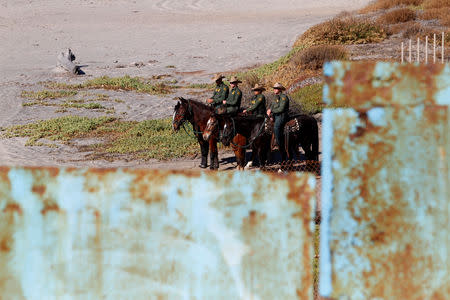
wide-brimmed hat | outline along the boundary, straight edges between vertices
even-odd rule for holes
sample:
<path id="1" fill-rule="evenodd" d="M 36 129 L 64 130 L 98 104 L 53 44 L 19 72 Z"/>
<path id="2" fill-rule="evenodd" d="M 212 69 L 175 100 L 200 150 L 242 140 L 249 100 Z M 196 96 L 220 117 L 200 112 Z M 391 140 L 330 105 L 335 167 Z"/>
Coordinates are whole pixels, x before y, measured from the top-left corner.
<path id="1" fill-rule="evenodd" d="M 273 89 L 285 90 L 286 88 L 281 84 L 277 82 L 277 83 L 274 84 Z"/>
<path id="2" fill-rule="evenodd" d="M 221 74 L 217 74 L 213 77 L 213 81 L 217 81 L 222 79 L 226 77 Z"/>
<path id="3" fill-rule="evenodd" d="M 263 91 L 267 90 L 263 87 L 265 86 L 259 85 L 258 83 L 256 84 L 255 84 L 253 88 L 250 90 L 255 91 Z"/>
<path id="4" fill-rule="evenodd" d="M 239 80 L 236 76 L 232 76 L 229 81 L 231 83 L 241 83 L 243 82 Z"/>

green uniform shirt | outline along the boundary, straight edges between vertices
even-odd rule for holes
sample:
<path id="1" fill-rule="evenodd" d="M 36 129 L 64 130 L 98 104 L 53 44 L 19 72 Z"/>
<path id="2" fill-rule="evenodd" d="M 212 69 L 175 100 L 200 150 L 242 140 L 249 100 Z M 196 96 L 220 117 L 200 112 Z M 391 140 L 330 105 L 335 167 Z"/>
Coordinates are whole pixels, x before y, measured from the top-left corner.
<path id="1" fill-rule="evenodd" d="M 218 106 L 223 104 L 222 102 L 227 99 L 229 93 L 229 89 L 227 85 L 226 86 L 223 82 L 217 85 L 216 85 L 213 96 L 212 95 L 213 102 L 213 106 Z"/>
<path id="2" fill-rule="evenodd" d="M 271 104 L 271 112 L 275 114 L 288 113 L 289 109 L 289 99 L 287 95 L 283 94 L 279 94 L 278 96 L 277 94 L 275 99 Z"/>
<path id="3" fill-rule="evenodd" d="M 258 116 L 265 116 L 266 112 L 266 100 L 264 95 L 262 94 L 257 94 L 259 95 L 254 95 L 251 99 L 251 107 L 247 109 L 248 112 L 252 112 L 254 114 Z"/>
<path id="4" fill-rule="evenodd" d="M 229 107 L 234 107 L 237 111 L 240 107 L 242 98 L 242 94 L 241 90 L 237 87 L 233 87 L 235 88 L 232 88 L 228 95 L 226 106 Z"/>

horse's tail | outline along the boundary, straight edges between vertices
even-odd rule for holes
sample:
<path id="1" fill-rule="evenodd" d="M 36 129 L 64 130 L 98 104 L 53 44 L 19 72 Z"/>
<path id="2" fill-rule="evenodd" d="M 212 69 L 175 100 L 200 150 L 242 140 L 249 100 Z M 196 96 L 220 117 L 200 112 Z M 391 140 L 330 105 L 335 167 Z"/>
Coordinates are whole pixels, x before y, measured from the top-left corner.
<path id="1" fill-rule="evenodd" d="M 317 120 L 314 118 L 312 134 L 312 152 L 314 159 L 314 160 L 318 160 L 319 146 L 319 134 L 318 129 Z"/>

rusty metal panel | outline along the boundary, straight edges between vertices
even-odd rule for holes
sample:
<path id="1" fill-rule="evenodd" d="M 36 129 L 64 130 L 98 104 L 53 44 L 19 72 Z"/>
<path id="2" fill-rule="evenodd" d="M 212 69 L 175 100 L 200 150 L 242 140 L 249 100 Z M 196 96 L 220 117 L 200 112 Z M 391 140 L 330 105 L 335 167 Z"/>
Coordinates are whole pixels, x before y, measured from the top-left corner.
<path id="1" fill-rule="evenodd" d="M 379 62 L 334 62 L 324 65 L 324 73 L 326 85 L 324 91 L 324 101 L 329 104 L 357 109 L 367 109 L 377 106 L 385 107 L 418 105 L 422 104 L 450 105 L 450 64 L 430 64 L 426 65 Z"/>
<path id="2" fill-rule="evenodd" d="M 284 176 L 237 172 L 223 173 L 184 173 L 171 171 L 54 169 L 50 168 L 2 168 L 0 172 L 0 299 L 312 299 L 312 248 L 311 223 L 313 211 L 315 178 L 310 175 L 291 174 Z"/>
<path id="3" fill-rule="evenodd" d="M 355 105 L 358 109 L 327 109 L 324 114 L 323 135 L 321 253 L 320 272 L 320 292 L 323 296 L 348 299 L 448 299 L 450 294 L 450 200 L 449 185 L 450 125 L 448 105 L 437 105 L 448 103 L 449 99 L 437 95 L 449 95 L 448 86 L 426 88 L 427 97 L 423 98 L 422 85 L 403 81 L 411 89 L 403 93 L 399 83 L 390 86 L 391 90 L 380 94 L 370 81 L 354 85 L 353 81 L 341 81 L 347 76 L 336 75 L 335 80 L 325 92 L 325 98 L 329 97 L 332 103 Z M 328 74 L 357 69 L 365 75 L 374 65 L 369 63 L 365 74 L 360 65 L 342 64 L 344 71 L 338 71 L 339 63 L 327 66 Z M 429 78 L 429 82 L 449 82 L 450 76 L 447 64 L 441 73 L 434 74 L 439 78 Z M 387 74 L 397 74 L 396 64 L 378 64 L 374 68 L 386 69 Z M 420 71 L 435 70 L 430 67 L 414 66 L 418 79 L 423 78 Z M 391 84 L 392 77 L 386 76 L 379 86 Z M 361 93 L 352 96 L 358 89 Z M 401 72 L 407 67 L 401 66 Z M 351 75 L 356 81 L 357 76 Z"/>

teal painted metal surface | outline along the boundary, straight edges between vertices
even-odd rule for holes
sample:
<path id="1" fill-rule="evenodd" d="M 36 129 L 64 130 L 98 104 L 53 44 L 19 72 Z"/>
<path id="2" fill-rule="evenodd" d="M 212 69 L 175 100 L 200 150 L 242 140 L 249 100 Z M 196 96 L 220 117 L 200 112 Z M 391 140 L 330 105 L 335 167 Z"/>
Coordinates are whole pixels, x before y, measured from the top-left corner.
<path id="1" fill-rule="evenodd" d="M 281 176 L 258 173 L 191 173 L 136 170 L 97 170 L 34 168 L 0 168 L 0 299 L 312 299 L 312 276 L 311 263 L 313 255 L 311 230 L 313 215 L 315 177 L 308 174 Z"/>
<path id="2" fill-rule="evenodd" d="M 328 103 L 355 107 L 325 111 L 323 124 L 322 215 L 321 234 L 320 293 L 327 297 L 351 299 L 448 299 L 450 295 L 450 180 L 449 168 L 450 154 L 450 70 L 449 65 L 432 65 L 426 66 L 379 63 L 335 63 L 325 66 L 326 86 L 324 97 Z"/>

